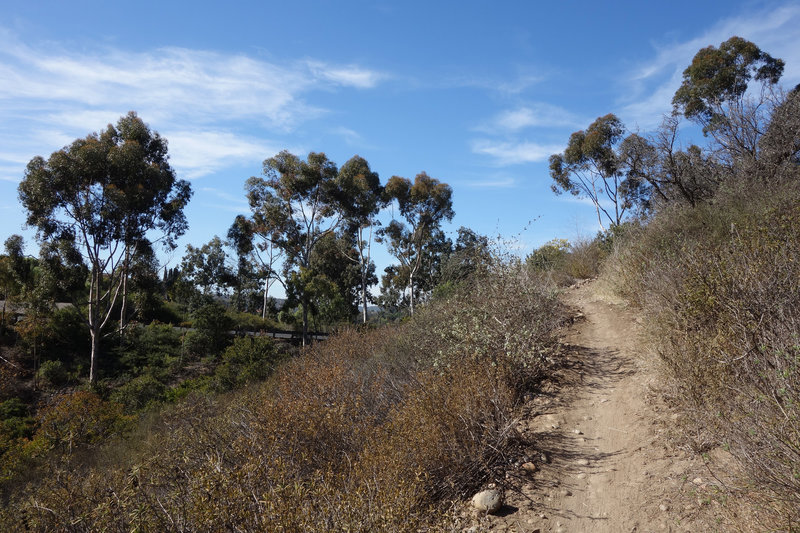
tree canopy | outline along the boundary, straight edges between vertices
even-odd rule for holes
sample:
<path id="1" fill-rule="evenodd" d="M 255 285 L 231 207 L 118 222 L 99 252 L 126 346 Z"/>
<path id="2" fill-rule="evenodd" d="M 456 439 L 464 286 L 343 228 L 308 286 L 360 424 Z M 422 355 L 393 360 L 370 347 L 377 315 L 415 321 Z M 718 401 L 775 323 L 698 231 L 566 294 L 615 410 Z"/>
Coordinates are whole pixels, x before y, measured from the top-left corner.
<path id="1" fill-rule="evenodd" d="M 183 209 L 191 197 L 191 189 L 187 181 L 178 179 L 168 161 L 167 142 L 157 132 L 153 132 L 133 111 L 98 134 L 93 133 L 52 154 L 47 160 L 39 156 L 32 159 L 19 186 L 20 201 L 27 212 L 27 224 L 36 228 L 40 241 L 74 241 L 90 268 L 87 320 L 92 338 L 90 381 L 94 381 L 96 362 L 103 328 L 107 323 L 127 273 L 125 269 L 131 254 L 139 242 L 150 239 L 150 233 L 154 231 L 167 246 L 174 246 L 174 239 L 184 233 L 187 227 Z"/>
<path id="2" fill-rule="evenodd" d="M 409 179 L 397 176 L 390 178 L 385 187 L 385 200 L 397 202 L 400 213 L 405 220 L 405 224 L 394 219 L 387 227 L 381 229 L 381 238 L 387 242 L 390 253 L 401 262 L 401 269 L 407 277 L 407 289 L 409 293 L 409 310 L 413 315 L 414 305 L 415 278 L 423 264 L 425 246 L 432 241 L 443 220 L 451 220 L 454 215 L 452 207 L 452 187 L 421 172 L 412 183 Z"/>

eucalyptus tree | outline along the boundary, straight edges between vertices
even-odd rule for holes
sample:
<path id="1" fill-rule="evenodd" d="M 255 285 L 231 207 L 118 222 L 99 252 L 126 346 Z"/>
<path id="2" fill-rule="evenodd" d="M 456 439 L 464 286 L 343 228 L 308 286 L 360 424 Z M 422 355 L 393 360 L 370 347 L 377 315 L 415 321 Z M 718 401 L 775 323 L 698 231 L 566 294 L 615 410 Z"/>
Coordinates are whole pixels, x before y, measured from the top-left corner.
<path id="1" fill-rule="evenodd" d="M 269 293 L 271 288 L 276 281 L 286 289 L 286 285 L 277 269 L 284 255 L 283 251 L 277 244 L 279 237 L 277 228 L 269 226 L 270 222 L 264 217 L 264 213 L 260 210 L 254 210 L 253 216 L 249 218 L 242 215 L 238 215 L 229 229 L 227 235 L 229 243 L 236 250 L 240 273 L 245 271 L 263 280 L 261 315 L 265 319 L 269 305 Z"/>
<path id="2" fill-rule="evenodd" d="M 188 182 L 178 179 L 168 160 L 167 141 L 147 126 L 133 111 L 101 132 L 88 135 L 55 152 L 46 160 L 38 155 L 29 162 L 19 189 L 20 200 L 27 213 L 27 224 L 37 229 L 37 239 L 44 242 L 61 241 L 74 243 L 89 267 L 89 276 L 86 320 L 91 338 L 89 381 L 95 382 L 97 359 L 101 352 L 101 340 L 127 276 L 126 268 L 137 243 L 150 238 L 153 233 L 168 246 L 174 246 L 174 239 L 183 234 L 187 226 L 183 211 L 192 194 Z"/>
<path id="3" fill-rule="evenodd" d="M 187 245 L 185 254 L 181 263 L 181 275 L 184 282 L 188 282 L 193 288 L 199 288 L 202 295 L 209 299 L 214 296 L 219 298 L 228 293 L 229 288 L 235 284 L 235 276 L 232 268 L 228 263 L 228 256 L 225 250 L 223 241 L 215 235 L 209 242 L 199 247 Z"/>
<path id="4" fill-rule="evenodd" d="M 422 172 L 416 176 L 414 181 L 398 176 L 391 177 L 385 186 L 384 197 L 388 202 L 396 202 L 405 223 L 393 220 L 378 232 L 382 241 L 386 242 L 390 253 L 400 261 L 402 267 L 397 270 L 407 276 L 406 289 L 409 293 L 409 309 L 412 316 L 414 312 L 414 293 L 416 286 L 416 277 L 423 265 L 425 247 L 436 236 L 442 222 L 451 220 L 454 215 L 452 207 L 452 187 Z"/>
<path id="5" fill-rule="evenodd" d="M 341 195 L 337 186 L 338 167 L 323 154 L 312 152 L 303 160 L 286 150 L 263 162 L 263 177 L 251 177 L 246 183 L 247 196 L 259 234 L 283 252 L 283 276 L 286 285 L 292 285 L 288 292 L 296 294 L 302 309 L 303 344 L 307 342 L 313 278 L 310 270 L 312 253 L 320 240 L 328 234 L 335 232 L 342 222 Z"/>
<path id="6" fill-rule="evenodd" d="M 645 182 L 635 173 L 626 173 L 625 162 L 619 150 L 625 131 L 624 125 L 614 114 L 608 114 L 595 120 L 587 129 L 574 132 L 570 137 L 568 145 L 563 154 L 555 154 L 550 157 L 550 174 L 553 180 L 552 189 L 556 194 L 567 192 L 575 196 L 588 198 L 594 205 L 600 227 L 605 232 L 604 219 L 611 225 L 617 225 L 621 223 L 627 211 L 646 196 Z"/>
<path id="7" fill-rule="evenodd" d="M 341 249 L 344 257 L 358 265 L 360 278 L 360 296 L 362 308 L 362 322 L 367 323 L 368 287 L 374 283 L 374 265 L 371 259 L 371 247 L 374 228 L 378 225 L 377 215 L 385 203 L 382 197 L 383 191 L 378 174 L 373 172 L 365 159 L 357 155 L 346 162 L 339 171 L 337 179 L 345 221 L 346 231 L 354 235 L 354 246 Z M 355 254 L 350 253 L 350 249 L 355 250 Z"/>
<path id="8" fill-rule="evenodd" d="M 735 36 L 720 44 L 719 48 L 711 46 L 699 50 L 683 73 L 683 81 L 673 97 L 674 112 L 702 126 L 705 134 L 712 136 L 731 160 L 757 157 L 759 139 L 774 108 L 778 105 L 780 97 L 774 90 L 783 72 L 784 60 L 774 58 L 750 41 Z M 759 82 L 761 86 L 758 91 L 748 91 L 751 81 Z"/>

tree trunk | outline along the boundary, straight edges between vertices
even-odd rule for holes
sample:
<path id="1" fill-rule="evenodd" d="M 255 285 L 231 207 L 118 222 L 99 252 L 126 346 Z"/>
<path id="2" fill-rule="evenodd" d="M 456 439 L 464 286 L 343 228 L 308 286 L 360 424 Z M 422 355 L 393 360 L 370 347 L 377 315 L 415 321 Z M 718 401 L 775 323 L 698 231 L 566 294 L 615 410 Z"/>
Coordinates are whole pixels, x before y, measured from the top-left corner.
<path id="1" fill-rule="evenodd" d="M 305 346 L 308 344 L 308 303 L 305 298 L 302 303 L 302 345 Z"/>
<path id="2" fill-rule="evenodd" d="M 90 355 L 90 369 L 89 380 L 90 384 L 94 384 L 98 341 L 97 337 L 99 333 L 97 326 L 98 322 L 97 311 L 99 304 L 99 280 L 100 276 L 96 267 L 92 268 L 88 309 L 88 317 L 87 321 L 92 341 Z"/>
<path id="3" fill-rule="evenodd" d="M 89 377 L 89 381 L 92 386 L 95 382 L 96 378 L 96 365 L 99 348 L 100 343 L 99 332 L 95 332 L 93 328 L 90 329 L 91 341 L 90 372 Z"/>
<path id="4" fill-rule="evenodd" d="M 364 274 L 362 269 L 362 293 L 363 313 L 362 317 L 363 319 L 363 324 L 367 324 L 367 296 L 366 281 L 366 277 Z"/>
<path id="5" fill-rule="evenodd" d="M 412 317 L 414 313 L 414 294 L 413 285 L 414 287 L 413 280 L 414 273 L 412 269 L 412 271 L 409 276 L 409 280 L 410 300 L 410 313 Z"/>
<path id="6" fill-rule="evenodd" d="M 266 318 L 266 312 L 268 300 L 268 292 L 270 287 L 269 278 L 266 278 L 265 282 L 263 294 L 262 315 L 262 320 Z"/>
<path id="7" fill-rule="evenodd" d="M 129 253 L 127 249 L 126 249 L 122 275 L 123 279 L 123 290 L 119 323 L 119 336 L 120 345 L 122 345 L 125 325 L 125 316 L 127 301 L 127 283 L 128 275 Z"/>

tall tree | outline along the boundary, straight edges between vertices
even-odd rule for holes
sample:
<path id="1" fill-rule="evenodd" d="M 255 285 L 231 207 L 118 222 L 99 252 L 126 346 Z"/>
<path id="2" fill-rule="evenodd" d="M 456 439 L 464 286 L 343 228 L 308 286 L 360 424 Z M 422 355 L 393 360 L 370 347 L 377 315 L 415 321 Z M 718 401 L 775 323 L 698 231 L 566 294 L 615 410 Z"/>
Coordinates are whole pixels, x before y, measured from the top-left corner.
<path id="1" fill-rule="evenodd" d="M 360 293 L 362 309 L 362 322 L 367 323 L 368 290 L 372 282 L 371 272 L 375 270 L 371 258 L 371 247 L 374 227 L 378 224 L 377 216 L 384 203 L 382 199 L 383 190 L 378 174 L 370 169 L 368 162 L 356 154 L 341 167 L 337 179 L 344 209 L 346 231 L 355 235 L 355 256 L 346 249 L 342 250 L 344 257 L 358 265 L 360 276 Z"/>
<path id="2" fill-rule="evenodd" d="M 247 195 L 254 217 L 269 235 L 269 240 L 284 252 L 284 279 L 293 279 L 293 289 L 297 294 L 302 310 L 303 344 L 308 342 L 309 309 L 312 291 L 306 290 L 313 277 L 309 272 L 312 251 L 326 234 L 334 232 L 342 222 L 340 199 L 336 181 L 338 173 L 336 165 L 323 153 L 310 152 L 304 161 L 288 151 L 283 151 L 263 163 L 263 177 L 251 177 L 246 184 Z"/>
<path id="3" fill-rule="evenodd" d="M 248 218 L 242 215 L 237 216 L 228 231 L 227 237 L 232 247 L 236 250 L 240 271 L 246 271 L 263 280 L 263 294 L 261 310 L 262 318 L 266 318 L 269 299 L 269 292 L 273 284 L 277 281 L 286 289 L 285 283 L 277 269 L 284 255 L 283 250 L 277 245 L 280 235 L 275 227 L 269 226 L 269 220 L 264 217 L 264 211 L 254 210 L 253 216 Z"/>
<path id="4" fill-rule="evenodd" d="M 228 293 L 229 288 L 235 284 L 234 273 L 228 262 L 228 256 L 224 248 L 224 243 L 218 236 L 214 236 L 209 242 L 198 248 L 187 244 L 186 252 L 181 263 L 181 274 L 184 281 L 190 283 L 192 287 L 201 289 L 202 294 L 208 297 L 213 296 L 220 297 Z"/>
<path id="5" fill-rule="evenodd" d="M 767 119 L 776 103 L 772 90 L 783 74 L 784 62 L 771 56 L 750 41 L 734 36 L 724 42 L 717 48 L 710 46 L 700 50 L 683 73 L 683 82 L 674 95 L 673 102 L 675 112 L 701 125 L 705 134 L 709 134 L 734 158 L 745 156 L 756 158 L 758 143 Z M 751 80 L 759 81 L 762 86 L 755 99 L 749 97 L 747 90 Z"/>
<path id="6" fill-rule="evenodd" d="M 409 179 L 397 176 L 390 178 L 385 187 L 385 200 L 397 203 L 400 213 L 405 220 L 405 224 L 397 220 L 392 220 L 388 226 L 380 230 L 380 238 L 387 243 L 390 253 L 400 261 L 404 273 L 407 277 L 407 289 L 409 293 L 409 309 L 412 316 L 414 312 L 414 294 L 417 275 L 423 265 L 425 247 L 436 235 L 441 223 L 445 220 L 450 221 L 454 215 L 452 207 L 452 190 L 450 186 L 435 179 L 422 172 L 416 176 L 413 183 Z"/>
<path id="7" fill-rule="evenodd" d="M 618 150 L 625 131 L 623 124 L 614 114 L 608 114 L 595 120 L 587 129 L 575 132 L 571 135 L 568 145 L 563 154 L 555 154 L 550 157 L 550 174 L 553 180 L 552 189 L 557 195 L 567 191 L 573 195 L 588 198 L 594 205 L 600 227 L 605 231 L 604 218 L 612 225 L 620 224 L 627 211 L 634 206 L 636 201 L 644 196 L 643 186 L 644 182 L 635 174 L 626 174 L 623 160 Z M 611 204 L 608 210 L 604 204 Z"/>
<path id="8" fill-rule="evenodd" d="M 95 382 L 97 360 L 101 350 L 101 340 L 126 277 L 125 268 L 136 242 L 149 238 L 151 232 L 158 234 L 169 245 L 187 229 L 183 210 L 192 193 L 188 182 L 178 179 L 168 161 L 167 141 L 153 131 L 132 111 L 100 133 L 93 133 L 52 154 L 47 160 L 38 156 L 31 160 L 19 188 L 20 199 L 27 212 L 27 223 L 37 228 L 37 238 L 42 241 L 72 241 L 79 248 L 90 270 L 86 321 L 89 328 L 92 344 L 90 356 L 90 382 Z"/>

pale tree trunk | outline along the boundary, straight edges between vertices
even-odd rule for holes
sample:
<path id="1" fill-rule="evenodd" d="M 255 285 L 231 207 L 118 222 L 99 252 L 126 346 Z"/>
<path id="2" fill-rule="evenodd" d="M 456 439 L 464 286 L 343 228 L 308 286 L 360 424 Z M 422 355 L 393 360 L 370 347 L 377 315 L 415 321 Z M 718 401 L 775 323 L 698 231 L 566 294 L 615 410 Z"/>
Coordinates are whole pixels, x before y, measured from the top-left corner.
<path id="1" fill-rule="evenodd" d="M 91 341 L 91 350 L 90 369 L 89 380 L 90 384 L 94 384 L 96 376 L 96 363 L 98 355 L 100 344 L 100 340 L 98 332 L 95 332 L 93 328 L 90 329 Z"/>
<path id="2" fill-rule="evenodd" d="M 269 286 L 270 288 L 269 277 L 265 282 L 263 294 L 262 318 L 262 320 L 266 318 L 266 313 L 268 298 Z"/>
<path id="3" fill-rule="evenodd" d="M 88 324 L 92 343 L 90 355 L 90 373 L 89 378 L 90 384 L 94 384 L 97 376 L 97 360 L 100 350 L 103 329 L 110 318 L 117 298 L 122 287 L 122 279 L 115 281 L 115 274 L 113 268 L 110 274 L 110 285 L 107 293 L 101 297 L 101 286 L 103 274 L 98 267 L 94 265 L 91 277 L 90 290 L 90 296 L 88 306 Z M 101 318 L 101 299 L 108 297 L 106 309 Z"/>
<path id="4" fill-rule="evenodd" d="M 89 380 L 90 384 L 94 384 L 96 375 L 96 363 L 100 341 L 99 336 L 98 319 L 96 315 L 99 304 L 99 276 L 96 268 L 93 268 L 91 276 L 90 295 L 88 306 L 88 322 L 91 339 L 90 366 Z"/>
<path id="5" fill-rule="evenodd" d="M 119 322 L 119 329 L 120 345 L 122 345 L 125 325 L 125 316 L 127 301 L 127 284 L 130 253 L 126 246 L 124 262 L 122 268 L 122 298 Z"/>
<path id="6" fill-rule="evenodd" d="M 302 346 L 306 346 L 309 342 L 308 337 L 308 304 L 307 299 L 304 298 L 302 305 Z"/>
<path id="7" fill-rule="evenodd" d="M 363 324 L 367 324 L 367 299 L 366 280 L 366 276 L 362 273 L 362 296 L 363 312 L 362 314 Z"/>
<path id="8" fill-rule="evenodd" d="M 372 225 L 370 225 L 370 234 L 367 246 L 367 254 L 365 259 L 364 253 L 363 238 L 363 229 L 359 226 L 359 248 L 359 253 L 361 276 L 361 282 L 362 302 L 363 306 L 362 317 L 363 324 L 367 324 L 367 271 L 371 254 Z"/>
<path id="9" fill-rule="evenodd" d="M 412 317 L 414 314 L 414 285 L 413 283 L 414 271 L 412 270 L 409 276 L 409 280 L 410 300 L 410 313 Z"/>

